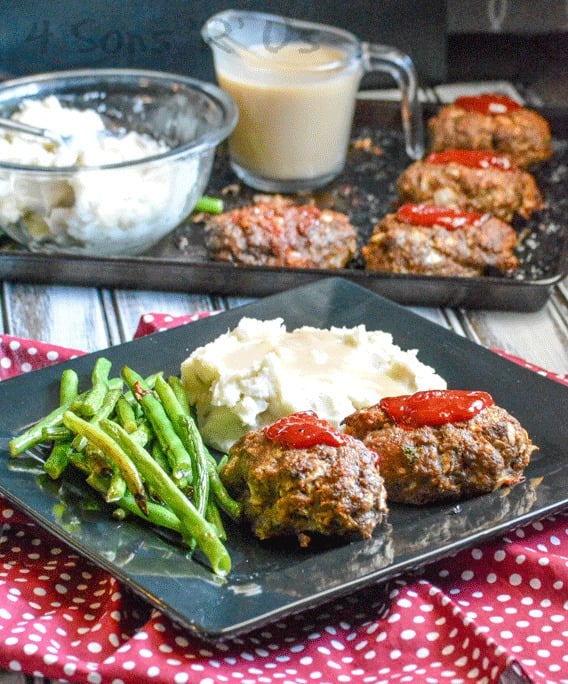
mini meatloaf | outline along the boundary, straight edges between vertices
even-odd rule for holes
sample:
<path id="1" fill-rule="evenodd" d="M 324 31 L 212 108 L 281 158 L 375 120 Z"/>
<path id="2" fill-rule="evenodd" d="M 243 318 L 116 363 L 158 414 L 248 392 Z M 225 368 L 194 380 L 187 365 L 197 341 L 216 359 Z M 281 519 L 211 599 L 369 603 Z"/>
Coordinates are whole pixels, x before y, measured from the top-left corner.
<path id="1" fill-rule="evenodd" d="M 461 500 L 489 492 L 503 486 L 512 486 L 523 479 L 523 473 L 535 448 L 526 431 L 517 420 L 504 409 L 495 405 L 486 407 L 469 420 L 408 428 L 396 422 L 378 405 L 356 411 L 345 419 L 345 432 L 358 438 L 379 454 L 379 464 L 389 501 L 417 505 L 437 502 Z"/>
<path id="2" fill-rule="evenodd" d="M 529 218 L 533 212 L 543 207 L 543 198 L 533 175 L 512 164 L 506 156 L 479 151 L 457 150 L 448 150 L 444 152 L 432 153 L 423 160 L 415 161 L 398 178 L 397 185 L 401 200 L 405 202 L 420 202 L 452 207 L 483 213 L 491 213 L 505 222 L 511 222 L 516 214 L 524 218 Z"/>
<path id="3" fill-rule="evenodd" d="M 518 268 L 519 260 L 514 251 L 517 244 L 517 233 L 511 225 L 489 214 L 480 214 L 440 208 L 439 212 L 441 219 L 448 216 L 447 212 L 453 211 L 457 221 L 468 219 L 466 224 L 454 228 L 441 220 L 430 225 L 422 225 L 412 220 L 412 216 L 407 217 L 403 212 L 410 205 L 403 205 L 397 212 L 387 214 L 375 227 L 368 243 L 361 250 L 366 269 L 406 274 L 471 277 L 492 274 L 512 275 Z M 411 205 L 421 209 L 438 209 L 433 205 Z"/>
<path id="4" fill-rule="evenodd" d="M 378 456 L 358 440 L 344 435 L 341 446 L 317 444 L 304 448 L 299 448 L 283 445 L 268 438 L 264 428 L 247 433 L 231 447 L 227 463 L 220 471 L 221 478 L 231 494 L 243 504 L 243 514 L 257 537 L 263 540 L 274 537 L 296 535 L 301 546 L 308 546 L 312 535 L 340 536 L 369 539 L 375 527 L 381 523 L 387 510 L 384 484 L 376 464 Z"/>
<path id="5" fill-rule="evenodd" d="M 455 148 L 487 150 L 508 154 L 514 163 L 523 168 L 548 159 L 552 156 L 551 133 L 548 121 L 536 111 L 522 107 L 507 97 L 486 95 L 458 98 L 454 103 L 443 106 L 436 115 L 428 121 L 431 151 L 439 151 Z"/>
<path id="6" fill-rule="evenodd" d="M 264 265 L 276 267 L 315 268 L 342 268 L 355 256 L 357 249 L 357 233 L 345 214 L 328 209 L 321 209 L 313 205 L 296 205 L 279 197 L 269 199 L 263 199 L 255 204 L 235 209 L 209 219 L 205 228 L 205 244 L 212 259 L 246 265 Z"/>

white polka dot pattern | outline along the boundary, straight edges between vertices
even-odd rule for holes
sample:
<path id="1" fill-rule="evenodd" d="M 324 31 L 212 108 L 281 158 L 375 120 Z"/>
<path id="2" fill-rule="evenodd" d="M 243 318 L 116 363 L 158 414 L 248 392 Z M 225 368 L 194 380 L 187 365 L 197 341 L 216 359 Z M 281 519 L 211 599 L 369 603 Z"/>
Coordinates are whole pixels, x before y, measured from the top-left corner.
<path id="1" fill-rule="evenodd" d="M 83 354 L 83 351 L 55 346 L 41 342 L 24 339 L 2 334 L 0 338 L 0 381 L 21 373 L 25 373 L 70 359 Z"/>
<path id="2" fill-rule="evenodd" d="M 369 588 L 319 609 L 289 618 L 242 637 L 214 645 L 203 643 L 120 586 L 115 579 L 70 550 L 0 499 L 0 667 L 17 672 L 35 673 L 80 682 L 175 682 L 273 684 L 304 684 L 312 681 L 383 683 L 395 681 L 418 683 L 496 682 L 504 668 L 514 666 L 533 682 L 568 682 L 568 513 L 551 517 L 430 566 L 415 576 L 404 576 L 387 585 Z"/>
<path id="3" fill-rule="evenodd" d="M 427 567 L 419 574 L 403 576 L 387 585 L 371 587 L 319 609 L 283 620 L 243 637 L 213 645 L 202 642 L 121 586 L 115 579 L 55 539 L 0 497 L 0 667 L 15 672 L 90 684 L 137 684 L 150 681 L 178 684 L 324 684 L 340 683 L 377 684 L 392 682 L 430 684 L 495 683 L 506 668 L 511 668 L 531 681 L 546 684 L 568 683 L 568 513 L 557 514 Z M 6 377 L 82 353 L 1 335 L 0 377 Z M 137 336 L 190 321 L 201 315 L 173 319 L 163 314 L 149 314 L 140 320 Z"/>

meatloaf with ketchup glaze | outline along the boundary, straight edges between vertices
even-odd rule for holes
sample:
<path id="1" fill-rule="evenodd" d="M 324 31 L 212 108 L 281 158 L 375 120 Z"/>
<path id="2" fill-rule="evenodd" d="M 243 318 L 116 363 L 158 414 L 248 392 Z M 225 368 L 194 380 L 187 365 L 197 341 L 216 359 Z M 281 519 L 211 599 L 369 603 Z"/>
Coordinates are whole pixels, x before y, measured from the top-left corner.
<path id="1" fill-rule="evenodd" d="M 286 535 L 296 535 L 301 546 L 308 546 L 312 535 L 336 535 L 369 539 L 375 527 L 382 522 L 386 511 L 386 494 L 377 464 L 377 455 L 358 440 L 344 434 L 316 416 L 313 412 L 301 412 L 282 419 L 265 428 L 248 432 L 230 448 L 228 461 L 220 471 L 220 476 L 230 493 L 243 504 L 243 515 L 249 521 L 256 536 L 262 539 Z"/>
<path id="2" fill-rule="evenodd" d="M 511 225 L 489 214 L 482 214 L 432 205 L 404 204 L 394 213 L 389 213 L 375 227 L 368 243 L 361 249 L 366 269 L 407 274 L 420 274 L 450 276 L 480 276 L 494 271 L 504 275 L 512 274 L 518 269 L 519 261 L 514 252 L 517 242 L 517 233 Z"/>
<path id="3" fill-rule="evenodd" d="M 511 486 L 523 480 L 523 473 L 535 448 L 526 431 L 517 420 L 504 409 L 496 405 L 487 393 L 454 390 L 435 390 L 402 397 L 388 398 L 371 407 L 354 412 L 344 420 L 346 433 L 363 441 L 365 445 L 379 454 L 379 465 L 389 501 L 418 505 L 434 502 L 459 500 L 490 492 L 502 486 Z M 414 404 L 415 411 L 409 409 Z"/>
<path id="4" fill-rule="evenodd" d="M 516 214 L 527 219 L 533 212 L 543 207 L 543 198 L 533 175 L 513 164 L 507 156 L 485 151 L 453 149 L 429 154 L 425 159 L 414 162 L 398 178 L 397 185 L 401 200 L 405 202 L 420 202 L 452 207 L 483 213 L 491 213 L 505 222 L 511 222 Z"/>
<path id="5" fill-rule="evenodd" d="M 515 164 L 524 168 L 552 157 L 551 133 L 548 121 L 536 111 L 526 108 L 507 96 L 492 94 L 483 94 L 478 96 L 465 96 L 457 98 L 454 103 L 443 106 L 428 122 L 431 151 L 439 151 L 455 148 L 489 150 L 507 154 Z"/>
<path id="6" fill-rule="evenodd" d="M 279 196 L 270 197 L 262 196 L 256 203 L 209 218 L 205 227 L 205 244 L 212 259 L 238 264 L 304 268 L 341 268 L 354 257 L 357 250 L 357 233 L 346 215 L 329 209 L 321 209 L 311 204 L 298 206 Z"/>

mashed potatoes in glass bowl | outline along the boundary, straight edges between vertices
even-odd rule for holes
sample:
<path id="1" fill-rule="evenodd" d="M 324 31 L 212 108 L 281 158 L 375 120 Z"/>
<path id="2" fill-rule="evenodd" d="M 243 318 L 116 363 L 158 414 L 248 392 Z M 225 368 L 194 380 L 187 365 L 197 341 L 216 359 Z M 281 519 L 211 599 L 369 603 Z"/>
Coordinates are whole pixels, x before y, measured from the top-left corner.
<path id="1" fill-rule="evenodd" d="M 306 326 L 288 332 L 281 318 L 264 321 L 244 317 L 235 328 L 196 350 L 181 364 L 181 377 L 191 405 L 195 407 L 199 428 L 206 443 L 223 452 L 227 451 L 237 439 L 250 430 L 256 430 L 296 411 L 312 410 L 336 427 L 354 410 L 376 404 L 383 396 L 393 396 L 428 389 L 446 389 L 446 381 L 432 368 L 419 361 L 416 350 L 403 351 L 386 331 L 368 331 L 364 325 L 348 328 L 322 329 Z"/>
<path id="2" fill-rule="evenodd" d="M 51 73 L 10 81 L 0 86 L 0 115 L 71 137 L 67 143 L 62 144 L 0 129 L 0 226 L 10 237 L 34 251 L 61 252 L 95 256 L 130 255 L 139 254 L 155 244 L 188 217 L 209 181 L 216 146 L 233 130 L 237 116 L 236 107 L 230 98 L 215 86 L 177 75 L 147 71 L 110 69 Z"/>

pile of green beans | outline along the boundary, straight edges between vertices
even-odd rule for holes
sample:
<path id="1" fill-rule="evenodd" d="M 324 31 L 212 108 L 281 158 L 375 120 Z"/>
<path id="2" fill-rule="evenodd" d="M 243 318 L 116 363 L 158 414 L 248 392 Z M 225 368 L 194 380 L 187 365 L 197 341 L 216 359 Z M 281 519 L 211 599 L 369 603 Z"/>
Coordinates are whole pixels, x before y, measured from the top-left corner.
<path id="1" fill-rule="evenodd" d="M 221 511 L 236 521 L 241 517 L 241 504 L 231 498 L 220 479 L 218 465 L 202 441 L 180 380 L 177 376 L 164 377 L 163 372 L 144 378 L 126 365 L 121 370 L 120 377 L 111 377 L 111 361 L 100 356 L 93 365 L 90 388 L 80 393 L 78 374 L 72 369 L 65 369 L 61 376 L 59 406 L 10 441 L 10 454 L 15 457 L 40 444 L 48 445 L 49 453 L 44 464 L 45 471 L 52 479 L 58 479 L 70 465 L 85 473 L 87 483 L 101 494 L 106 502 L 115 506 L 114 516 L 122 518 L 129 512 L 151 523 L 179 532 L 183 543 L 191 549 L 198 548 L 204 553 L 215 573 L 224 577 L 231 569 L 231 559 L 225 547 L 226 536 Z"/>

